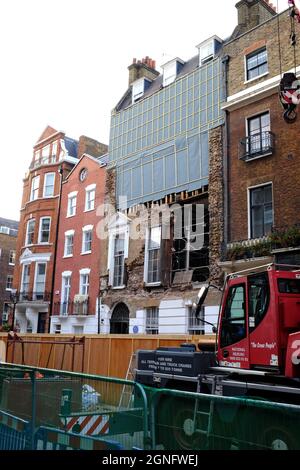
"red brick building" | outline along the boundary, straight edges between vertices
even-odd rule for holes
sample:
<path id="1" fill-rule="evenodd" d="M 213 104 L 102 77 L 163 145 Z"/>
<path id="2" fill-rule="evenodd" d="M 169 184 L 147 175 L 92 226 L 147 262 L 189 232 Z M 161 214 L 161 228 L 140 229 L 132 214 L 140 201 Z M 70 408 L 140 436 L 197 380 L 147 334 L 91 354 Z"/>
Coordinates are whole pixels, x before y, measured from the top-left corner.
<path id="1" fill-rule="evenodd" d="M 98 308 L 99 279 L 101 242 L 97 236 L 97 226 L 101 220 L 96 210 L 104 203 L 106 167 L 105 158 L 96 159 L 85 153 L 63 183 L 62 187 L 60 220 L 59 226 L 54 291 L 51 325 L 51 333 L 97 333 L 100 319 Z"/>
<path id="2" fill-rule="evenodd" d="M 297 71 L 298 78 L 300 71 L 300 58 L 296 48 L 296 64 L 294 60 L 294 49 L 290 42 L 291 23 L 288 10 L 276 16 L 274 10 L 272 15 L 260 24 L 249 24 L 250 30 L 232 38 L 224 47 L 223 51 L 227 62 L 227 72 L 228 94 L 224 108 L 227 114 L 227 150 L 224 169 L 225 221 L 226 262 L 222 266 L 228 271 L 265 264 L 275 258 L 278 262 L 299 264 L 300 229 L 296 226 L 300 223 L 300 170 L 299 163 L 300 149 L 299 130 L 300 116 L 292 125 L 285 122 L 278 94 L 280 80 L 284 73 Z M 265 5 L 262 0 L 247 2 L 243 0 L 236 5 L 243 13 L 244 27 L 254 16 L 252 11 L 258 4 Z M 296 33 L 300 35 L 300 26 L 296 24 Z"/>
<path id="3" fill-rule="evenodd" d="M 63 181 L 78 161 L 78 157 L 88 150 L 92 154 L 98 156 L 106 152 L 107 147 L 94 140 L 83 136 L 77 141 L 48 126 L 41 135 L 34 147 L 32 161 L 23 182 L 23 192 L 19 232 L 17 241 L 16 258 L 13 287 L 17 290 L 17 302 L 15 314 L 15 327 L 21 332 L 47 332 L 49 325 L 49 308 L 51 304 L 53 292 L 54 261 L 55 257 L 61 186 Z"/>

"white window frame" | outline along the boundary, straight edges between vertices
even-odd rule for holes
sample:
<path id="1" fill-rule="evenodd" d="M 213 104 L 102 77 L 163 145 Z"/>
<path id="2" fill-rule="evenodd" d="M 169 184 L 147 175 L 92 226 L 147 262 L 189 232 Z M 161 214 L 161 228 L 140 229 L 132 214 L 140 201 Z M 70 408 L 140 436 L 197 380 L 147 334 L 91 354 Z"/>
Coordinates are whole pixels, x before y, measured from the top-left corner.
<path id="1" fill-rule="evenodd" d="M 44 178 L 43 196 L 43 198 L 49 198 L 54 196 L 55 184 L 55 172 L 48 172 L 50 173 L 45 173 Z M 51 186 L 49 185 L 47 185 L 47 177 L 51 176 L 49 175 L 53 176 L 53 181 L 52 194 L 48 195 L 46 195 L 46 188 Z"/>
<path id="2" fill-rule="evenodd" d="M 67 213 L 67 217 L 73 217 L 76 215 L 77 203 L 77 197 L 78 191 L 74 191 L 74 192 L 68 194 L 68 202 Z M 71 201 L 74 200 L 75 200 L 75 205 L 73 206 L 71 205 Z M 71 208 L 75 209 L 74 210 L 74 213 L 71 213 Z"/>
<path id="3" fill-rule="evenodd" d="M 88 268 L 86 268 L 79 271 L 80 276 L 79 279 L 79 294 L 83 296 L 89 296 L 90 282 L 90 271 L 92 271 Z M 88 283 L 84 283 L 82 279 L 86 276 L 88 276 Z M 85 292 L 83 292 L 83 287 L 85 290 Z"/>
<path id="4" fill-rule="evenodd" d="M 40 217 L 39 228 L 39 233 L 38 240 L 38 244 L 44 245 L 48 245 L 50 243 L 51 227 L 51 218 L 50 216 Z M 43 220 L 45 220 L 48 219 L 50 220 L 49 227 L 49 235 L 48 240 L 47 242 L 43 242 L 41 241 L 42 233 L 42 228 Z"/>
<path id="5" fill-rule="evenodd" d="M 157 226 L 149 227 L 146 230 L 146 237 L 145 250 L 144 271 L 144 283 L 148 286 L 160 286 L 161 284 L 161 278 L 159 281 L 155 282 L 148 282 L 148 273 L 149 253 L 150 231 L 154 229 L 159 227 L 160 229 L 160 248 L 159 252 L 161 249 L 161 245 L 162 227 L 158 225 Z"/>
<path id="6" fill-rule="evenodd" d="M 30 201 L 34 201 L 38 199 L 39 197 L 40 175 L 39 177 L 39 175 L 32 178 L 31 184 Z M 35 184 L 37 181 L 37 187 Z"/>
<path id="7" fill-rule="evenodd" d="M 68 304 L 70 300 L 71 288 L 71 283 L 72 273 L 71 271 L 67 271 L 62 273 L 62 281 L 61 294 L 60 311 L 60 315 L 68 315 Z M 67 295 L 65 298 L 65 289 L 67 287 Z M 66 310 L 64 309 L 66 303 Z M 66 282 L 68 279 L 68 285 Z"/>
<path id="8" fill-rule="evenodd" d="M 159 307 L 150 307 L 145 309 L 145 331 L 147 335 L 150 335 L 159 334 Z M 155 310 L 155 315 L 153 314 L 154 312 Z"/>
<path id="9" fill-rule="evenodd" d="M 260 48 L 251 52 L 248 54 L 244 55 L 244 78 L 245 76 L 244 84 L 247 84 L 252 82 L 269 74 L 269 56 L 268 51 L 266 46 L 264 46 Z M 248 79 L 248 73 L 247 62 L 247 58 L 251 55 L 255 55 L 256 52 L 257 54 L 264 48 L 266 49 L 267 55 L 267 62 L 268 70 L 265 72 L 250 79 Z"/>
<path id="10" fill-rule="evenodd" d="M 86 193 L 85 198 L 85 210 L 83 211 L 87 212 L 91 211 L 95 209 L 96 190 L 96 184 L 91 184 L 85 188 Z M 91 199 L 90 200 L 90 195 L 93 194 L 95 198 Z M 92 204 L 90 208 L 89 205 L 91 203 L 92 201 Z"/>
<path id="11" fill-rule="evenodd" d="M 92 253 L 92 249 L 93 231 L 93 225 L 88 225 L 82 228 L 82 247 L 81 254 L 88 254 Z M 90 240 L 91 245 L 91 249 L 89 250 L 85 250 L 86 239 L 86 235 L 87 233 L 91 233 L 91 242 Z"/>
<path id="12" fill-rule="evenodd" d="M 258 185 L 251 186 L 247 188 L 247 198 L 248 226 L 248 239 L 251 240 L 251 190 L 264 186 L 266 186 L 271 185 L 272 189 L 272 197 L 273 217 L 273 223 L 276 227 L 275 221 L 274 198 L 274 189 L 272 180 Z"/>
<path id="13" fill-rule="evenodd" d="M 114 255 L 115 239 L 117 235 L 124 237 L 124 265 L 127 258 L 128 260 L 129 242 L 129 225 L 130 221 L 127 217 L 117 213 L 116 216 L 117 221 L 114 222 L 109 228 L 109 240 L 108 249 L 107 268 L 109 272 L 109 285 L 114 289 L 124 289 L 125 284 L 121 286 L 117 287 L 113 287 L 114 269 Z"/>
<path id="14" fill-rule="evenodd" d="M 14 250 L 10 250 L 9 255 L 9 265 L 11 266 L 15 266 L 16 255 L 16 251 Z"/>
<path id="15" fill-rule="evenodd" d="M 21 286 L 21 293 L 25 293 L 25 294 L 29 292 L 30 290 L 30 286 L 31 268 L 31 263 L 25 263 L 24 262 L 22 271 Z M 25 292 L 24 287 L 24 281 L 25 269 L 28 268 L 29 266 L 29 277 L 28 288 Z"/>
<path id="16" fill-rule="evenodd" d="M 35 271 L 34 282 L 34 286 L 33 290 L 35 294 L 45 294 L 46 286 L 47 267 L 47 262 L 36 262 L 35 265 Z M 37 285 L 38 267 L 40 265 L 45 265 L 45 269 L 44 286 L 44 290 L 42 291 L 37 291 Z"/>
<path id="17" fill-rule="evenodd" d="M 9 274 L 8 273 L 6 280 L 6 291 L 11 291 L 13 287 L 13 275 Z M 10 287 L 7 286 L 10 284 Z"/>
<path id="18" fill-rule="evenodd" d="M 26 231 L 25 246 L 32 246 L 34 244 L 34 240 L 35 230 L 36 219 L 32 219 L 28 220 L 27 224 Z M 29 224 L 32 223 L 34 223 L 34 228 L 33 232 L 30 233 L 33 233 L 33 243 L 28 243 L 29 228 Z"/>
<path id="19" fill-rule="evenodd" d="M 52 143 L 51 154 L 51 162 L 54 163 L 55 163 L 57 159 L 57 156 L 58 142 L 56 141 Z"/>
<path id="20" fill-rule="evenodd" d="M 61 334 L 61 324 L 55 324 L 54 327 L 54 334 Z"/>
<path id="21" fill-rule="evenodd" d="M 50 160 L 50 144 L 49 144 L 41 149 L 42 157 L 42 164 L 48 164 Z"/>
<path id="22" fill-rule="evenodd" d="M 73 257 L 74 247 L 74 240 L 75 230 L 70 230 L 65 232 L 65 236 L 64 253 L 64 258 L 68 258 Z M 73 238 L 72 249 L 72 253 L 70 254 L 67 253 L 68 244 L 67 241 L 71 237 Z"/>

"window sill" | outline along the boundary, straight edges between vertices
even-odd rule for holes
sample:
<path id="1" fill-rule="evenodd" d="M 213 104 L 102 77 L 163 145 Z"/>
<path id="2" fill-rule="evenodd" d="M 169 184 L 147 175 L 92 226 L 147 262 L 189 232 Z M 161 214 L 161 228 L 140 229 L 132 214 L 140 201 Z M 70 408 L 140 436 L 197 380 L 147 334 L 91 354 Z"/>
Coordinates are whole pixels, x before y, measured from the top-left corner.
<path id="1" fill-rule="evenodd" d="M 81 252 L 81 255 L 87 255 L 92 253 L 92 251 L 89 251 L 85 252 Z"/>
<path id="2" fill-rule="evenodd" d="M 70 218 L 76 216 L 76 212 L 75 214 L 69 214 L 65 217 L 67 218 Z"/>
<path id="3" fill-rule="evenodd" d="M 112 286 L 110 287 L 114 290 L 121 290 L 126 288 L 126 286 L 124 285 L 120 286 Z"/>
<path id="4" fill-rule="evenodd" d="M 149 283 L 145 282 L 145 286 L 148 287 L 156 287 L 161 286 L 161 282 L 159 282 Z"/>
<path id="5" fill-rule="evenodd" d="M 72 258 L 73 257 L 73 253 L 72 255 L 65 255 L 63 256 L 64 260 L 66 258 Z"/>
<path id="6" fill-rule="evenodd" d="M 54 195 L 54 194 L 50 196 L 42 195 L 44 196 L 40 199 L 50 199 L 58 197 Z"/>
<path id="7" fill-rule="evenodd" d="M 254 81 L 266 76 L 269 75 L 269 72 L 266 72 L 262 74 L 251 79 L 244 81 L 244 85 L 254 82 Z"/>
<path id="8" fill-rule="evenodd" d="M 5 290 L 9 292 L 13 291 L 12 290 L 12 288 L 6 288 Z"/>
<path id="9" fill-rule="evenodd" d="M 36 245 L 48 246 L 52 244 L 49 242 L 37 242 L 39 243 Z"/>
<path id="10" fill-rule="evenodd" d="M 90 212 L 96 209 L 94 208 L 90 209 L 85 209 L 84 212 Z"/>
<path id="11" fill-rule="evenodd" d="M 15 263 L 9 263 L 9 266 L 15 266 Z"/>

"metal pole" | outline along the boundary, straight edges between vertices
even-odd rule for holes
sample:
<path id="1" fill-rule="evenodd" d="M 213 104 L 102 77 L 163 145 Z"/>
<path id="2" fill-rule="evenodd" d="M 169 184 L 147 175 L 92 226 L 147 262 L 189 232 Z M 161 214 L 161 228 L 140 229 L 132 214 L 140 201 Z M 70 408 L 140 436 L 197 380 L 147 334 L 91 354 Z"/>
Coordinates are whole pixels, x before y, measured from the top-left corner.
<path id="1" fill-rule="evenodd" d="M 33 370 L 30 374 L 30 376 L 32 384 L 32 400 L 31 421 L 31 447 L 30 445 L 31 450 L 34 450 L 35 444 L 35 439 L 36 419 L 36 398 L 37 400 L 36 393 L 36 382 L 35 371 Z"/>
<path id="2" fill-rule="evenodd" d="M 100 292 L 99 291 L 98 302 L 98 334 L 102 333 L 101 332 L 101 312 L 102 300 Z"/>
<path id="3" fill-rule="evenodd" d="M 13 304 L 13 308 L 12 321 L 12 331 L 14 331 L 15 315 L 16 303 L 14 300 Z"/>

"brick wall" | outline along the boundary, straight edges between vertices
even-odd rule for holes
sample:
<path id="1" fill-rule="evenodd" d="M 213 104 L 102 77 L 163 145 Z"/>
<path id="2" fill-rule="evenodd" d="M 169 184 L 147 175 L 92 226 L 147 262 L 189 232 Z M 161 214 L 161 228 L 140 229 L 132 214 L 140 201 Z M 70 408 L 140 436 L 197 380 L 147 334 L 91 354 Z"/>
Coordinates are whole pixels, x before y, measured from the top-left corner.
<path id="1" fill-rule="evenodd" d="M 0 325 L 2 321 L 2 315 L 4 308 L 4 302 L 10 302 L 10 292 L 6 290 L 7 275 L 13 275 L 14 271 L 14 266 L 9 264 L 9 256 L 11 250 L 16 250 L 16 241 L 17 241 L 16 237 L 0 233 L 0 251 L 1 249 L 0 258 L 0 318 Z"/>

